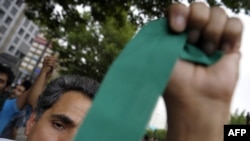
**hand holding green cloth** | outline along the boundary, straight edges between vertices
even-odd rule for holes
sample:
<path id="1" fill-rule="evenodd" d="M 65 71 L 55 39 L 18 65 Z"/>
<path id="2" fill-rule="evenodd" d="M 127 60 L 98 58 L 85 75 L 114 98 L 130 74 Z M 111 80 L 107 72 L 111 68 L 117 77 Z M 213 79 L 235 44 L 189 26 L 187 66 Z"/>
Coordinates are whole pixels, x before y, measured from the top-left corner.
<path id="1" fill-rule="evenodd" d="M 181 58 L 186 60 L 205 65 L 210 65 L 216 61 L 221 57 L 222 53 L 216 53 L 212 56 L 208 56 L 194 46 L 186 44 L 187 36 L 185 33 L 181 34 L 170 34 L 167 28 L 166 19 L 159 19 L 148 23 L 148 24 L 143 27 L 135 37 L 131 40 L 113 63 L 110 68 L 104 79 L 91 108 L 74 141 L 139 141 L 145 132 L 145 128 L 150 118 L 155 105 L 159 97 L 163 92 L 171 75 L 172 70 L 175 64 L 177 59 Z"/>

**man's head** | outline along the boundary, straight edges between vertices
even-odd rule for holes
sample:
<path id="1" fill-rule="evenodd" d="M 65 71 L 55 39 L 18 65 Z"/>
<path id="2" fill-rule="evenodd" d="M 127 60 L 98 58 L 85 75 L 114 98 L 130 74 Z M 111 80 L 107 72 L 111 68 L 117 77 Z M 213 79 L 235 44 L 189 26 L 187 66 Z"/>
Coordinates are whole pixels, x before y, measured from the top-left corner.
<path id="1" fill-rule="evenodd" d="M 16 85 L 14 89 L 11 91 L 10 96 L 11 98 L 15 98 L 19 96 L 29 89 L 30 88 L 32 84 L 29 80 L 27 80 L 23 81 L 21 84 Z"/>
<path id="2" fill-rule="evenodd" d="M 28 141 L 61 141 L 69 141 L 73 139 L 92 103 L 92 100 L 96 93 L 99 86 L 97 82 L 88 78 L 72 75 L 74 76 L 65 76 L 54 80 L 47 86 L 45 90 L 40 96 L 38 100 L 37 105 L 34 112 L 27 123 L 25 132 Z"/>
<path id="3" fill-rule="evenodd" d="M 11 85 L 14 80 L 14 76 L 15 78 L 13 71 L 8 67 L 1 64 L 0 65 L 0 94 L 4 91 Z"/>
<path id="4" fill-rule="evenodd" d="M 149 141 L 149 138 L 147 134 L 145 134 L 143 140 L 144 141 Z"/>

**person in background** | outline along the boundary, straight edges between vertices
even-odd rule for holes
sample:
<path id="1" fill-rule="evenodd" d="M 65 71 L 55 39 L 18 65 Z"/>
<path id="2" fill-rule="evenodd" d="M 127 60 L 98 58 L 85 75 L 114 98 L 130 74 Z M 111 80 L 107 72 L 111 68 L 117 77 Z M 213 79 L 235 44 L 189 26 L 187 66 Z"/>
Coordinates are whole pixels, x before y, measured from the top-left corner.
<path id="1" fill-rule="evenodd" d="M 12 117 L 10 121 L 4 129 L 2 133 L 0 135 L 1 138 L 15 139 L 17 135 L 18 128 L 23 126 L 26 114 L 28 114 L 27 111 L 29 108 L 27 104 L 25 108 L 25 109 L 17 113 Z M 10 93 L 8 99 L 15 99 L 17 98 L 24 93 L 24 92 L 29 90 L 32 84 L 29 80 L 26 80 L 20 84 L 16 85 L 14 88 Z"/>
<path id="2" fill-rule="evenodd" d="M 50 77 L 56 64 L 56 58 L 53 56 L 48 56 L 50 57 L 45 57 L 43 62 L 43 66 L 39 75 L 31 88 L 27 91 L 20 95 L 15 98 L 9 98 L 6 100 L 5 101 L 3 105 L 2 111 L 0 111 L 0 134 L 2 134 L 4 129 L 13 117 L 16 113 L 17 114 L 23 110 L 27 105 L 28 104 L 32 107 L 36 102 L 38 97 L 41 93 L 45 86 L 45 83 Z"/>
<path id="3" fill-rule="evenodd" d="M 8 97 L 7 93 L 9 88 L 10 88 L 12 83 L 13 83 L 15 76 L 12 70 L 10 70 L 12 69 L 0 63 L 0 112 L 2 109 L 3 105 L 5 101 Z"/>

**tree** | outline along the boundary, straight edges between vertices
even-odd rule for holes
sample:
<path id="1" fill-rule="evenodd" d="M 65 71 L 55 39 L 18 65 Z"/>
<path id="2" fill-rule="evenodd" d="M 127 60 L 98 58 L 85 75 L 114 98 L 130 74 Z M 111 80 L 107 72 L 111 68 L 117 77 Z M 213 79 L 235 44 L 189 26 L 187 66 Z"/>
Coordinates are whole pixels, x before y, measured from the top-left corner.
<path id="1" fill-rule="evenodd" d="M 155 138 L 159 141 L 166 141 L 166 132 L 168 132 L 164 129 L 159 129 L 155 130 Z"/>
<path id="2" fill-rule="evenodd" d="M 184 1 L 182 0 L 143 0 L 139 1 L 135 0 L 111 0 L 113 1 L 107 0 L 65 0 L 46 0 L 40 1 L 26 0 L 28 7 L 26 12 L 30 18 L 34 19 L 38 19 L 41 23 L 50 23 L 51 28 L 56 28 L 58 23 L 61 23 L 61 18 L 66 19 L 66 21 L 73 21 L 70 19 L 74 19 L 76 21 L 84 21 L 80 15 L 77 11 L 77 6 L 81 5 L 83 7 L 91 7 L 91 14 L 94 18 L 94 19 L 98 21 L 102 21 L 106 20 L 107 15 L 114 17 L 119 18 L 121 11 L 127 11 L 131 21 L 135 23 L 144 23 L 144 16 L 149 17 L 149 19 L 156 17 L 160 17 L 163 16 L 163 12 L 168 5 L 173 1 L 177 2 L 178 1 Z M 244 10 L 246 14 L 250 14 L 250 4 L 249 0 L 242 0 L 238 1 L 232 0 L 220 0 L 222 1 L 214 0 L 206 0 L 211 6 L 218 5 L 224 5 L 230 9 L 235 12 L 240 12 L 240 8 Z M 56 5 L 61 6 L 63 11 L 61 14 L 58 12 L 54 12 Z M 196 0 L 187 0 L 190 3 Z"/>
<path id="3" fill-rule="evenodd" d="M 147 129 L 145 134 L 150 138 L 153 138 L 158 140 L 159 141 L 165 141 L 166 140 L 166 136 L 167 130 L 165 129 L 157 129 L 153 130 L 151 129 Z"/>
<path id="4" fill-rule="evenodd" d="M 45 0 L 41 1 L 25 0 L 27 4 L 26 14 L 28 18 L 40 25 L 43 33 L 49 38 L 51 38 L 66 42 L 66 46 L 58 43 L 57 42 L 53 49 L 60 54 L 60 64 L 62 67 L 62 73 L 76 73 L 93 77 L 101 81 L 109 66 L 125 44 L 133 35 L 138 28 L 146 22 L 152 19 L 162 17 L 165 9 L 172 1 L 158 0 L 143 0 L 139 1 L 131 0 L 111 0 Z M 239 1 L 231 0 L 223 0 L 219 2 L 216 0 L 206 0 L 211 5 L 224 5 L 233 11 L 238 13 L 242 8 L 248 15 L 250 12 L 250 4 L 249 0 L 243 0 Z M 79 13 L 79 9 L 84 11 Z M 187 0 L 191 2 L 195 0 Z M 180 0 L 172 0 L 175 1 L 182 1 Z"/>
<path id="5" fill-rule="evenodd" d="M 150 129 L 147 129 L 145 134 L 150 138 L 154 137 L 154 130 Z"/>
<path id="6" fill-rule="evenodd" d="M 241 111 L 243 112 L 239 113 L 238 109 L 234 112 L 236 113 L 231 114 L 230 119 L 230 124 L 238 124 L 245 125 L 246 123 L 246 115 L 245 111 Z"/>
<path id="7" fill-rule="evenodd" d="M 79 73 L 77 74 L 88 76 L 97 80 L 101 81 L 109 66 L 129 39 L 132 37 L 136 28 L 128 22 L 124 22 L 122 26 L 112 17 L 106 17 L 108 20 L 102 23 L 97 22 L 93 20 L 90 16 L 86 15 L 89 19 L 87 24 L 79 24 L 67 32 L 66 36 L 64 38 L 67 43 L 67 47 L 59 44 L 55 44 L 53 49 L 60 53 L 60 57 L 59 61 L 60 65 L 64 67 L 61 72 L 63 74 L 74 74 Z M 119 18 L 122 20 L 126 20 L 126 13 Z"/>
<path id="8" fill-rule="evenodd" d="M 248 111 L 246 118 L 246 124 L 249 125 L 250 125 L 250 113 Z"/>

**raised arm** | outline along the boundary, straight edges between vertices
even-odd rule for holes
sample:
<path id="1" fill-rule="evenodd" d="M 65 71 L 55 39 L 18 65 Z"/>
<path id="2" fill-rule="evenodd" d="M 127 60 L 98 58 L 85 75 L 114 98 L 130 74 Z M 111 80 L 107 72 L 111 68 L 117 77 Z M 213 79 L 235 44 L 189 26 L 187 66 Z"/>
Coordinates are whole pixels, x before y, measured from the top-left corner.
<path id="1" fill-rule="evenodd" d="M 19 97 L 18 97 L 17 101 L 17 105 L 19 109 L 23 109 L 27 103 L 31 105 L 33 110 L 34 106 L 35 108 L 36 102 L 39 96 L 42 92 L 47 83 L 51 76 L 56 64 L 56 58 L 53 56 L 47 56 L 44 58 L 43 65 L 41 71 L 30 89 L 23 94 Z"/>
<path id="2" fill-rule="evenodd" d="M 28 103 L 32 106 L 32 109 L 34 109 L 38 98 L 39 96 L 42 92 L 50 78 L 54 69 L 56 65 L 56 58 L 53 56 L 48 56 L 44 58 L 43 66 L 40 73 L 34 83 L 31 89 L 30 94 L 28 99 Z"/>

